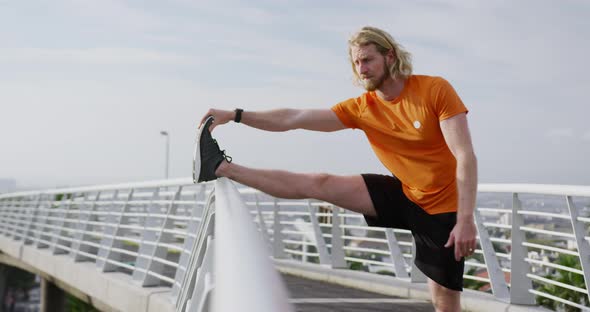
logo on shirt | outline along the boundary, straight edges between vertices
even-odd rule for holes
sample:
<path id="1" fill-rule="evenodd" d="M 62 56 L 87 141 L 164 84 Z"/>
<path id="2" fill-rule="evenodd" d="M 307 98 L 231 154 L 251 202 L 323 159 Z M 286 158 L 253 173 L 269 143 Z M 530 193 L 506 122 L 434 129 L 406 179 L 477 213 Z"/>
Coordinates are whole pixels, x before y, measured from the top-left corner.
<path id="1" fill-rule="evenodd" d="M 422 125 L 421 125 L 420 121 L 417 120 L 413 122 L 413 126 L 417 129 L 420 129 Z"/>

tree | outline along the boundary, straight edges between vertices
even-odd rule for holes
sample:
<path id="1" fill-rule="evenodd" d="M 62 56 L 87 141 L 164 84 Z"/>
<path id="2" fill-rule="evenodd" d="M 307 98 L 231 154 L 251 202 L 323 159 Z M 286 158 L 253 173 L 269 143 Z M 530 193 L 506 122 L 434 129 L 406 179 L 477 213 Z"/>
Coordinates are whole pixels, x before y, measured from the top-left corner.
<path id="1" fill-rule="evenodd" d="M 549 284 L 544 284 L 537 289 L 537 290 L 569 301 L 584 305 L 588 305 L 587 295 L 576 291 Z M 545 278 L 557 281 L 566 284 L 585 289 L 585 284 L 583 275 L 558 269 L 554 274 L 545 276 Z M 537 303 L 543 306 L 556 310 L 569 312 L 580 311 L 580 309 L 546 298 L 539 296 L 537 299 Z M 577 256 L 561 254 L 557 260 L 557 264 L 564 266 L 581 270 L 581 265 Z"/>

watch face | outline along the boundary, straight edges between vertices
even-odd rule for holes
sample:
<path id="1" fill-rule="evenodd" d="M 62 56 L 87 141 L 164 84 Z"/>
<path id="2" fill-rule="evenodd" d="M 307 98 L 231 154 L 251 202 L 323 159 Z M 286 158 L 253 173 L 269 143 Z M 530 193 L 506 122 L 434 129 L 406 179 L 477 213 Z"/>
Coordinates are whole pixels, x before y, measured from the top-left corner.
<path id="1" fill-rule="evenodd" d="M 239 108 L 235 110 L 235 116 L 234 121 L 239 123 L 241 120 L 241 115 L 243 111 L 243 109 L 239 109 Z"/>

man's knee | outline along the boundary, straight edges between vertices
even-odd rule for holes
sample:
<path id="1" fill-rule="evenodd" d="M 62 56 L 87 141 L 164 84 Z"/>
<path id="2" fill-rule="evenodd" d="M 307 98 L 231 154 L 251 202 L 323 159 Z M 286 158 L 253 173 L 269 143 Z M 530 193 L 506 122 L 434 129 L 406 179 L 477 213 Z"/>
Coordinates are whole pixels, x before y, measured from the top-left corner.
<path id="1" fill-rule="evenodd" d="M 430 280 L 431 288 L 433 304 L 437 312 L 461 312 L 460 300 L 460 296 L 461 292 L 449 289 L 434 282 Z"/>

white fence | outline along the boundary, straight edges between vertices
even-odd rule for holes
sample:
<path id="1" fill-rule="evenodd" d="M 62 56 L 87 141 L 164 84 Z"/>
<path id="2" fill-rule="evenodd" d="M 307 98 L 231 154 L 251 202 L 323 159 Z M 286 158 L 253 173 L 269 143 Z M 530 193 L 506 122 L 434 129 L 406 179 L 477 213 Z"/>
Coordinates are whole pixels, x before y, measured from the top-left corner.
<path id="1" fill-rule="evenodd" d="M 267 275 L 266 284 L 239 289 L 278 291 L 273 302 L 263 303 L 272 310 L 273 305 L 286 304 L 286 294 L 275 285 L 277 279 L 276 272 L 259 271 L 268 266 L 258 264 L 266 257 L 262 241 L 275 258 L 315 263 L 337 269 L 349 268 L 366 270 L 414 282 L 423 282 L 425 277 L 412 266 L 413 244 L 410 231 L 367 227 L 361 215 L 351 213 L 327 203 L 313 200 L 287 200 L 274 198 L 252 189 L 239 189 L 243 202 L 235 198 L 235 191 L 228 181 L 217 181 L 215 193 L 213 183 L 194 185 L 190 179 L 0 194 L 0 234 L 22 243 L 50 249 L 56 255 L 64 254 L 72 257 L 72 261 L 92 261 L 104 272 L 117 271 L 129 274 L 143 286 L 170 286 L 171 301 L 179 311 L 199 311 L 231 304 L 227 301 L 216 301 L 215 293 L 238 292 L 230 288 L 237 283 L 223 283 L 224 279 L 241 280 L 234 275 L 241 271 Z M 500 300 L 521 304 L 535 304 L 535 299 L 589 310 L 587 285 L 590 255 L 588 224 L 590 220 L 590 187 L 538 185 L 484 185 L 479 186 L 478 207 L 475 216 L 479 234 L 479 249 L 466 262 L 465 282 L 469 287 L 490 292 Z M 263 240 L 252 239 L 248 224 L 258 226 Z M 244 203 L 254 222 L 239 214 Z M 248 294 L 239 305 L 243 311 L 248 305 L 247 298 L 254 298 L 255 294 Z M 280 307 L 281 312 L 290 309 L 287 305 Z M 238 250 L 240 262 L 234 261 Z M 244 261 L 246 255 L 255 257 Z M 255 311 L 264 311 L 259 305 Z"/>

